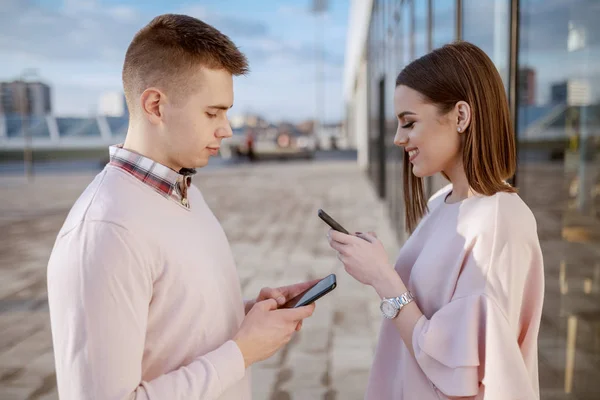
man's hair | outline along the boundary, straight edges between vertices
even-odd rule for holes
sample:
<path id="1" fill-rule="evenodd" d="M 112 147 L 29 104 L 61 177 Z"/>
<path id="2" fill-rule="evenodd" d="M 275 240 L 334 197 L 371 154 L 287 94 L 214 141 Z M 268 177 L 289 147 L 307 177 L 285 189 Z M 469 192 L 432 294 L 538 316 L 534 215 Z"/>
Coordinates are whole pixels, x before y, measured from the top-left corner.
<path id="1" fill-rule="evenodd" d="M 246 57 L 228 37 L 215 28 L 198 19 L 186 15 L 166 14 L 156 17 L 135 35 L 127 50 L 122 73 L 124 90 L 129 109 L 133 111 L 138 97 L 147 87 L 155 87 L 167 91 L 171 90 L 175 98 L 184 96 L 190 91 L 189 77 L 199 66 L 211 69 L 224 69 L 236 76 L 248 73 L 248 62 Z"/>

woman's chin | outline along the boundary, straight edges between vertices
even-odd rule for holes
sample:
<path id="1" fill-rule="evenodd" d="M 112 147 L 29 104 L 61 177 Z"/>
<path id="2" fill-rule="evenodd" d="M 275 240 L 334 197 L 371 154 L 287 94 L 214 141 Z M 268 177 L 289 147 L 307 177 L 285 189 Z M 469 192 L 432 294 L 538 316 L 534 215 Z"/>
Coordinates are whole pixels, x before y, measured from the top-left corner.
<path id="1" fill-rule="evenodd" d="M 413 175 L 419 178 L 423 178 L 429 176 L 431 176 L 431 174 L 427 174 L 426 171 L 422 171 L 420 168 L 416 167 L 413 165 L 412 171 Z"/>

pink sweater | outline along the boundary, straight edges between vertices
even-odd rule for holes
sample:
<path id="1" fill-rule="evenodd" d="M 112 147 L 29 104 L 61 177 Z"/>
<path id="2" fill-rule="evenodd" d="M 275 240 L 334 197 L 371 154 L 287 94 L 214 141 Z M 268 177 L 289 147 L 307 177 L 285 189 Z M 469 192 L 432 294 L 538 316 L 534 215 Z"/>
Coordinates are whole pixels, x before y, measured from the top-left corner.
<path id="1" fill-rule="evenodd" d="M 455 204 L 445 204 L 444 199 L 452 187 L 446 187 L 433 197 L 429 204 L 430 211 L 401 250 L 396 265 L 396 270 L 416 298 L 417 303 L 424 315 L 416 324 L 413 334 L 414 358 L 409 352 L 392 321 L 383 321 L 366 397 L 369 400 L 436 400 L 454 396 L 490 400 L 539 399 L 537 341 L 542 309 L 544 286 L 543 262 L 534 216 L 517 194 L 500 193 L 489 197 L 472 197 Z"/>
<path id="2" fill-rule="evenodd" d="M 240 350 L 232 340 L 244 316 L 243 303 L 233 257 L 224 232 L 198 190 L 193 185 L 188 192 L 190 210 L 168 199 L 124 171 L 108 165 L 84 192 L 71 211 L 57 239 L 48 267 L 48 292 L 59 395 L 62 400 L 181 399 L 220 399 L 241 400 L 250 399 L 250 382 Z"/>

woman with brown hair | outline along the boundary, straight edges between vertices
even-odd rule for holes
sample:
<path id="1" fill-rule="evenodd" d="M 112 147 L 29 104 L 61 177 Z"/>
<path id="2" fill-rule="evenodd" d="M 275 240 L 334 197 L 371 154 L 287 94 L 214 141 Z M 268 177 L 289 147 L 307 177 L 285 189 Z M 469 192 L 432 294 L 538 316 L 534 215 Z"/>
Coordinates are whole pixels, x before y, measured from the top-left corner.
<path id="1" fill-rule="evenodd" d="M 407 229 L 411 235 L 400 251 L 394 267 L 390 264 L 383 246 L 373 233 L 348 235 L 334 231 L 328 233 L 329 241 L 349 274 L 362 283 L 372 286 L 382 299 L 380 306 L 384 318 L 366 396 L 368 400 L 464 398 L 509 400 L 539 398 L 537 343 L 542 309 L 544 285 L 543 262 L 534 215 L 507 181 L 516 169 L 515 140 L 503 84 L 494 64 L 480 48 L 465 42 L 458 42 L 440 48 L 409 64 L 397 77 L 394 104 L 399 126 L 393 143 L 404 148 L 404 189 Z M 423 192 L 423 178 L 441 172 L 451 183 L 426 201 Z"/>

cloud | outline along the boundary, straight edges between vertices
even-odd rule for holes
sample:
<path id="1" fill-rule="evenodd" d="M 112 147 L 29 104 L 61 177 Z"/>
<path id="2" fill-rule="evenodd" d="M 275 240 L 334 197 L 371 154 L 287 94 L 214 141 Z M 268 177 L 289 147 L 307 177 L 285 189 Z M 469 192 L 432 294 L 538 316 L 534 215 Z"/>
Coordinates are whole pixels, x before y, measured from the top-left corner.
<path id="1" fill-rule="evenodd" d="M 36 67 L 42 79 L 51 85 L 55 112 L 60 115 L 89 114 L 94 108 L 99 95 L 106 90 L 120 90 L 120 72 L 126 49 L 135 33 L 153 17 L 141 6 L 111 5 L 99 0 L 65 0 L 61 6 L 44 6 L 36 0 L 1 0 L 3 12 L 0 16 L 0 79 L 13 79 L 26 67 Z M 277 16 L 279 24 L 272 24 L 270 20 L 257 20 L 224 11 L 220 12 L 200 6 L 174 7 L 173 12 L 195 16 L 223 31 L 246 53 L 250 60 L 251 74 L 236 85 L 236 104 L 252 108 L 270 118 L 310 116 L 307 110 L 313 110 L 316 53 L 313 36 L 302 33 L 311 16 L 298 8 L 279 11 L 291 13 L 289 17 Z M 342 55 L 329 47 L 323 54 L 325 79 L 327 83 L 327 90 L 332 92 L 330 99 L 337 105 L 335 90 L 341 80 Z M 291 28 L 283 37 L 272 31 L 281 25 L 282 20 Z M 303 13 L 300 21 L 292 14 Z"/>
<path id="2" fill-rule="evenodd" d="M 268 33 L 268 25 L 260 21 L 255 21 L 217 12 L 212 12 L 202 6 L 184 6 L 177 13 L 189 15 L 202 20 L 220 30 L 229 36 L 240 36 L 252 38 L 266 36 Z"/>
<path id="3" fill-rule="evenodd" d="M 285 64 L 305 66 L 308 64 L 312 64 L 322 59 L 325 65 L 335 67 L 342 67 L 344 60 L 342 55 L 333 52 L 321 49 L 317 52 L 315 46 L 311 43 L 296 43 L 288 42 L 271 38 L 265 38 L 265 39 L 249 42 L 246 46 L 242 46 L 242 50 L 246 52 L 250 60 L 251 64 L 255 61 L 262 64 L 274 61 Z"/>
<path id="4" fill-rule="evenodd" d="M 298 5 L 286 4 L 281 4 L 277 9 L 276 14 L 283 16 L 291 16 L 296 17 L 309 14 L 309 10 L 308 7 L 302 7 Z"/>
<path id="5" fill-rule="evenodd" d="M 42 60 L 58 60 L 121 61 L 129 43 L 137 31 L 150 21 L 151 17 L 146 17 L 135 8 L 123 5 L 111 6 L 100 6 L 94 1 L 70 0 L 65 2 L 64 7 L 60 9 L 48 9 L 37 6 L 30 0 L 21 1 L 15 0 L 8 0 L 0 19 L 0 54 L 9 54 L 13 52 L 25 52 Z M 240 36 L 248 38 L 265 36 L 269 32 L 265 23 L 214 13 L 207 12 L 203 7 L 188 7 L 180 12 L 198 17 L 233 36 Z"/>
<path id="6" fill-rule="evenodd" d="M 23 7 L 10 7 L 0 18 L 0 54 L 9 54 L 13 52 L 25 52 L 43 60 L 76 60 L 115 61 L 121 59 L 129 42 L 141 25 L 141 16 L 132 8 L 123 6 L 109 7 L 96 7 L 93 1 L 82 2 L 70 0 L 63 9 L 53 10 L 37 7 L 29 1 L 23 2 Z"/>

